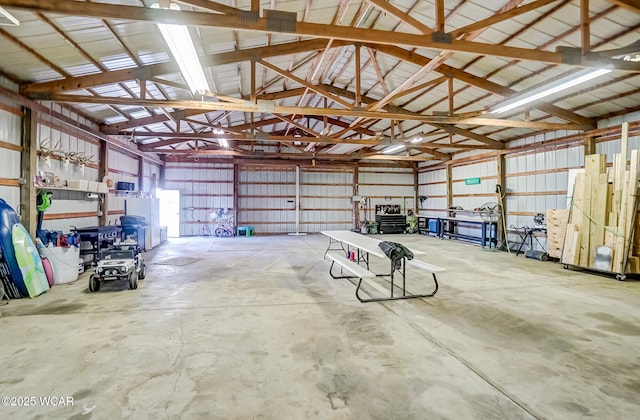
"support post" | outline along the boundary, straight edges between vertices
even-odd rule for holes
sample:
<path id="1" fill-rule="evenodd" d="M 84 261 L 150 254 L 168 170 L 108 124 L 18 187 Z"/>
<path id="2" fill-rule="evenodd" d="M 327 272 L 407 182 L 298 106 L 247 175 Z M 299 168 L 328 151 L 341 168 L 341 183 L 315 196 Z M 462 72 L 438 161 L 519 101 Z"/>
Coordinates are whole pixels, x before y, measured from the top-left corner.
<path id="1" fill-rule="evenodd" d="M 413 208 L 414 212 L 414 216 L 416 217 L 418 216 L 419 208 L 418 204 L 419 190 L 419 182 L 418 163 L 414 161 L 413 166 L 413 170 L 414 192 L 414 204 Z"/>
<path id="2" fill-rule="evenodd" d="M 586 137 L 584 141 L 584 154 L 585 156 L 593 154 L 597 153 L 596 152 L 596 147 L 595 138 L 593 137 Z"/>
<path id="3" fill-rule="evenodd" d="M 295 210 L 295 219 L 296 231 L 293 233 L 289 233 L 289 235 L 306 235 L 306 233 L 301 233 L 300 230 L 300 166 L 296 165 L 295 169 L 296 179 L 296 187 Z"/>
<path id="4" fill-rule="evenodd" d="M 359 228 L 360 223 L 359 216 L 359 202 L 352 202 L 352 210 L 353 214 L 352 219 L 354 224 L 353 228 L 355 229 Z M 358 195 L 358 186 L 359 170 L 357 166 L 353 169 L 352 190 L 352 197 Z M 365 220 L 366 218 L 366 213 L 367 209 L 365 207 Z"/>
<path id="5" fill-rule="evenodd" d="M 102 140 L 100 143 L 99 159 L 98 166 L 98 180 L 100 181 L 104 179 L 108 176 L 108 167 L 109 143 Z M 99 226 L 107 226 L 109 219 L 109 197 L 110 195 L 108 191 L 104 196 L 103 202 L 100 210 L 99 217 Z"/>
<path id="6" fill-rule="evenodd" d="M 240 177 L 240 173 L 239 166 L 236 162 L 233 165 L 233 181 L 234 185 L 233 196 L 234 221 L 235 224 L 233 228 L 234 232 L 237 232 L 237 228 L 240 224 L 238 219 L 240 210 L 239 207 L 239 197 Z"/>
<path id="7" fill-rule="evenodd" d="M 37 140 L 37 120 L 35 112 L 28 108 L 24 108 L 23 127 L 21 141 L 22 152 L 21 155 L 21 168 L 20 209 L 21 222 L 34 238 L 36 233 L 36 214 L 37 210 L 36 205 L 36 189 L 32 181 L 33 175 L 36 170 Z"/>
<path id="8" fill-rule="evenodd" d="M 497 201 L 502 208 L 502 217 L 506 218 L 507 212 L 506 190 L 505 155 L 500 153 L 496 156 L 497 172 L 497 185 L 500 185 L 499 190 L 496 186 L 496 191 Z M 507 234 L 502 227 L 507 224 L 505 219 L 502 223 L 498 222 L 497 231 L 497 238 L 498 243 L 506 244 L 506 240 Z"/>
<path id="9" fill-rule="evenodd" d="M 453 202 L 452 181 L 452 164 L 449 162 L 447 162 L 446 168 L 446 172 L 447 194 L 447 216 L 449 215 L 448 213 L 448 209 L 453 206 Z"/>

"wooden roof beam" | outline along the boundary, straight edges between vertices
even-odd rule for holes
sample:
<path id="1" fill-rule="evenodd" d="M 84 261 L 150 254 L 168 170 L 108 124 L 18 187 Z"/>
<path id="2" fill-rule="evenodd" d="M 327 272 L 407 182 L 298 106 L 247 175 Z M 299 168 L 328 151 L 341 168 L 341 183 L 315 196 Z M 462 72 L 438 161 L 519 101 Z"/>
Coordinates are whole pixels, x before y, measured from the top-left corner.
<path id="1" fill-rule="evenodd" d="M 172 62 L 160 63 L 119 70 L 115 70 L 91 75 L 72 77 L 68 77 L 64 79 L 45 82 L 23 84 L 20 91 L 24 94 L 35 92 L 58 92 L 85 89 L 91 87 L 138 79 L 149 80 L 174 86 L 170 81 L 156 80 L 157 76 L 179 72 L 178 66 Z M 276 56 L 320 50 L 326 46 L 326 41 L 321 39 L 279 44 L 267 47 L 259 47 L 242 50 L 210 55 L 202 58 L 203 65 L 208 66 L 222 65 Z M 348 42 L 336 41 L 334 45 L 346 45 Z"/>
<path id="2" fill-rule="evenodd" d="M 561 53 L 557 52 L 538 51 L 524 48 L 459 40 L 444 41 L 421 34 L 415 34 L 332 25 L 302 22 L 296 22 L 293 30 L 286 32 L 295 35 L 358 42 L 362 42 L 419 47 L 440 51 L 461 52 L 559 64 L 568 64 L 584 67 L 601 67 L 609 64 L 621 71 L 640 72 L 640 64 L 618 60 L 597 60 L 587 57 L 576 57 L 574 62 Z M 110 19 L 125 19 L 161 23 L 179 24 L 208 27 L 216 27 L 247 31 L 270 32 L 267 18 L 259 18 L 254 22 L 250 22 L 237 15 L 226 15 L 203 12 L 181 11 L 99 3 L 84 3 L 80 9 L 77 1 L 67 0 L 60 0 L 45 2 L 35 2 L 31 0 L 0 0 L 0 5 L 35 12 L 45 12 L 76 16 L 85 16 Z"/>
<path id="3" fill-rule="evenodd" d="M 452 77 L 481 89 L 504 97 L 508 97 L 517 94 L 517 92 L 509 88 L 490 81 L 483 78 L 444 64 L 442 64 L 434 70 L 444 75 Z M 595 120 L 581 116 L 570 111 L 565 110 L 557 106 L 542 102 L 537 102 L 534 107 L 551 115 L 556 116 L 568 121 L 587 126 L 591 128 L 595 127 Z M 422 67 L 431 59 L 416 53 L 398 47 L 382 45 L 372 45 L 372 47 L 383 53 L 411 62 Z"/>
<path id="4" fill-rule="evenodd" d="M 402 11 L 391 4 L 385 0 L 365 0 L 369 3 L 375 6 L 388 14 L 395 16 L 397 18 L 406 24 L 418 30 L 424 34 L 429 36 L 434 30 L 423 23 L 414 18 L 409 14 Z"/>
<path id="5" fill-rule="evenodd" d="M 501 13 L 497 13 L 489 18 L 475 22 L 474 23 L 450 32 L 450 35 L 454 38 L 458 38 L 469 34 L 478 30 L 484 29 L 497 23 L 505 21 L 539 8 L 551 3 L 558 1 L 559 0 L 538 0 L 531 3 L 508 10 Z"/>

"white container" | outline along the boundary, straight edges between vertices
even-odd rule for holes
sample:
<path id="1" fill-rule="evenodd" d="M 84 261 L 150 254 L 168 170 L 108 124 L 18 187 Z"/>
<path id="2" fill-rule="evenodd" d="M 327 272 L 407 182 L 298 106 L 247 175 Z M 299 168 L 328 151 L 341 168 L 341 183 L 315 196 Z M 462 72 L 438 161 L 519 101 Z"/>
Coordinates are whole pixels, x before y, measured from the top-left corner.
<path id="1" fill-rule="evenodd" d="M 98 192 L 99 190 L 99 183 L 95 181 L 88 181 L 88 186 L 87 190 L 89 191 L 93 191 Z"/>
<path id="2" fill-rule="evenodd" d="M 71 180 L 67 180 L 67 184 L 68 188 L 75 190 L 79 190 L 86 191 L 88 188 L 89 184 L 88 180 L 84 179 L 69 179 Z"/>
<path id="3" fill-rule="evenodd" d="M 46 247 L 42 248 L 38 248 L 42 257 L 47 257 L 53 266 L 54 274 L 54 284 L 62 284 L 71 282 L 77 280 L 78 276 L 78 269 L 79 249 L 75 247 L 71 247 L 67 248 L 63 247 Z"/>

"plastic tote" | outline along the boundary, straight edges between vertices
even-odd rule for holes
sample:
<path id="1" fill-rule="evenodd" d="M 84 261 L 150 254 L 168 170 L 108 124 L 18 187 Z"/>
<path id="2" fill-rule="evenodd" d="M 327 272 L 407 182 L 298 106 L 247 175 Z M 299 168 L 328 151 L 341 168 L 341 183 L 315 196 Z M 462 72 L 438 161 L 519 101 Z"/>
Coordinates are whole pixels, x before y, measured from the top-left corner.
<path id="1" fill-rule="evenodd" d="M 48 258 L 54 270 L 54 284 L 62 284 L 71 282 L 77 280 L 78 276 L 78 269 L 79 249 L 75 247 L 45 247 L 39 249 L 41 256 Z"/>

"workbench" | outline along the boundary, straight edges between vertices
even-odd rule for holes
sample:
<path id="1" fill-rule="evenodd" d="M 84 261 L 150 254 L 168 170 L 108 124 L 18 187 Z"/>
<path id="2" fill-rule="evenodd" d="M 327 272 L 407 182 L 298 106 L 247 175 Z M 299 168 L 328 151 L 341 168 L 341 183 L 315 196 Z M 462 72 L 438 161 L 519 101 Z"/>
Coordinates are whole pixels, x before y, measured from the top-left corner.
<path id="1" fill-rule="evenodd" d="M 486 222 L 480 219 L 457 217 L 429 216 L 418 216 L 418 225 L 419 233 L 433 234 L 440 239 L 448 238 L 449 239 L 460 239 L 480 244 L 483 247 L 487 246 L 492 247 L 497 246 L 497 222 Z M 469 233 L 461 233 L 459 229 L 464 227 L 479 230 L 477 235 Z"/>
<path id="2" fill-rule="evenodd" d="M 95 226 L 76 228 L 71 229 L 80 236 L 80 241 L 81 245 L 80 250 L 80 257 L 82 258 L 86 255 L 91 255 L 92 258 L 90 262 L 86 261 L 84 262 L 87 263 L 96 264 L 100 259 L 100 253 L 103 248 L 107 248 L 120 237 L 121 230 L 120 226 L 110 225 L 112 226 Z M 83 248 L 82 242 L 89 243 L 92 248 Z"/>

